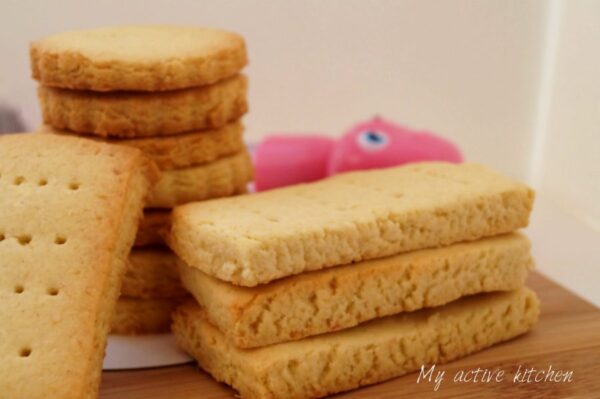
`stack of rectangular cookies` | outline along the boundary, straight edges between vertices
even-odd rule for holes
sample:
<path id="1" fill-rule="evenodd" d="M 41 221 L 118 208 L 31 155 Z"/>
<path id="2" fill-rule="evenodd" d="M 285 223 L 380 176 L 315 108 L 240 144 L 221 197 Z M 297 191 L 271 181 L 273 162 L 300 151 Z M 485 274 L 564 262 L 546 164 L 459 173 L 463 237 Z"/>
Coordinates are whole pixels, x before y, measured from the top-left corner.
<path id="1" fill-rule="evenodd" d="M 37 41 L 31 45 L 32 76 L 40 82 L 38 93 L 44 121 L 42 132 L 65 135 L 77 135 L 96 140 L 138 148 L 156 162 L 161 171 L 161 177 L 148 199 L 144 218 L 138 232 L 113 324 L 113 332 L 125 334 L 151 333 L 168 331 L 171 311 L 186 293 L 179 283 L 174 256 L 164 245 L 158 231 L 168 227 L 171 208 L 188 202 L 235 195 L 246 191 L 246 186 L 252 177 L 251 163 L 242 138 L 243 127 L 239 119 L 247 112 L 247 78 L 239 73 L 247 62 L 244 40 L 236 34 L 212 29 L 165 26 L 131 26 L 62 33 Z"/>
<path id="2" fill-rule="evenodd" d="M 530 188 L 478 164 L 425 163 L 377 171 L 348 173 L 321 182 L 275 190 L 254 195 L 184 205 L 175 209 L 168 244 L 181 259 L 180 269 L 182 283 L 195 297 L 175 310 L 173 330 L 180 345 L 217 379 L 233 386 L 246 398 L 301 398 L 318 397 L 374 383 L 419 369 L 424 364 L 447 362 L 524 333 L 534 325 L 540 312 L 536 295 L 523 285 L 532 264 L 529 240 L 514 231 L 527 225 L 534 195 Z"/>

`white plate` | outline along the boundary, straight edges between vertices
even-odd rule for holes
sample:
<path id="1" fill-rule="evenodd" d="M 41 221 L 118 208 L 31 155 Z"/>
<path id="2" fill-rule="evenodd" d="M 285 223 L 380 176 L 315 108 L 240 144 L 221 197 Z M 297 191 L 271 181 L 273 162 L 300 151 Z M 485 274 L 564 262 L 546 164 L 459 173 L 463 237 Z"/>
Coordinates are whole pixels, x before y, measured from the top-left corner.
<path id="1" fill-rule="evenodd" d="M 129 336 L 119 335 L 109 335 L 108 339 L 108 343 L 103 365 L 103 370 L 117 370 L 134 369 L 170 366 L 187 363 L 193 360 L 177 347 L 173 334 L 156 334 L 154 335 Z"/>

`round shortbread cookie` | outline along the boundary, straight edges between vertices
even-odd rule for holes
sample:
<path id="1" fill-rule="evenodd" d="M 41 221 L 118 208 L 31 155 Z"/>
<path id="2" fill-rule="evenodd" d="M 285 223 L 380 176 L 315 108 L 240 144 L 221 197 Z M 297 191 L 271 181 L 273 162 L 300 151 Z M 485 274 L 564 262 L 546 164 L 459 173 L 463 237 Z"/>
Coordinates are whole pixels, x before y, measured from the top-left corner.
<path id="1" fill-rule="evenodd" d="M 170 216 L 171 212 L 166 210 L 146 210 L 140 223 L 138 229 L 134 245 L 134 247 L 141 247 L 153 245 L 158 245 L 165 244 L 161 234 L 162 231 L 166 231 L 170 225 Z"/>
<path id="2" fill-rule="evenodd" d="M 161 170 L 181 169 L 208 163 L 239 152 L 245 147 L 242 137 L 243 127 L 240 122 L 234 122 L 218 129 L 191 132 L 172 136 L 125 139 L 105 139 L 94 136 L 86 136 L 92 139 L 116 144 L 125 145 L 138 148 L 154 161 Z M 74 135 L 74 133 L 55 129 L 48 125 L 44 125 L 38 130 L 43 133 L 66 134 Z"/>
<path id="3" fill-rule="evenodd" d="M 140 248 L 133 249 L 128 258 L 128 263 L 122 285 L 121 296 L 140 299 L 179 298 L 187 295 L 187 291 L 183 287 L 180 281 L 177 265 L 178 257 L 167 248 L 160 248 Z"/>
<path id="4" fill-rule="evenodd" d="M 152 334 L 169 332 L 171 321 L 171 314 L 182 300 L 180 299 L 139 299 L 124 297 L 120 297 L 116 305 L 115 312 L 112 318 L 111 325 L 111 334 L 130 335 Z"/>
<path id="5" fill-rule="evenodd" d="M 142 91 L 159 91 L 193 87 L 211 84 L 233 75 L 242 69 L 247 63 L 245 44 L 242 37 L 234 33 L 209 28 L 174 26 L 148 26 L 135 26 L 107 27 L 88 30 L 64 32 L 35 41 L 30 46 L 31 69 L 33 78 L 48 86 L 99 91 L 133 90 Z"/>
<path id="6" fill-rule="evenodd" d="M 171 208 L 185 203 L 235 195 L 246 192 L 247 183 L 251 181 L 253 176 L 253 169 L 248 151 L 244 150 L 238 153 L 207 164 L 186 168 L 163 171 L 158 182 L 154 187 L 146 204 L 146 208 Z"/>
<path id="7" fill-rule="evenodd" d="M 44 122 L 56 128 L 77 132 L 109 137 L 127 138 L 170 135 L 198 130 L 217 128 L 239 118 L 247 112 L 247 78 L 242 75 L 238 75 L 208 86 L 164 92 L 112 92 L 104 93 L 39 86 L 38 96 Z"/>

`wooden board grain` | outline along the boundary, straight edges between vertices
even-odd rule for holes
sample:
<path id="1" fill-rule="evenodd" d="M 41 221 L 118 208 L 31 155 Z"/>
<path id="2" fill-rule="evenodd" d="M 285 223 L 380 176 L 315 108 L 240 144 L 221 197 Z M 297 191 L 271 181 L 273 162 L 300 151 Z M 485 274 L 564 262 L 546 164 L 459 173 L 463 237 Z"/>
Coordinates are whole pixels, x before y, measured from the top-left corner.
<path id="1" fill-rule="evenodd" d="M 379 384 L 334 396 L 339 399 L 368 398 L 465 398 L 600 398 L 600 310 L 538 273 L 532 273 L 527 284 L 538 293 L 542 302 L 542 315 L 539 323 L 531 333 L 454 362 L 437 366 L 437 370 L 445 371 L 445 377 L 438 390 L 434 391 L 434 383 L 424 382 L 417 383 L 418 372 Z M 139 371 L 104 372 L 100 397 L 104 399 L 211 399 L 233 398 L 236 392 L 212 379 L 192 364 L 181 366 Z M 513 379 L 520 365 L 522 369 L 548 370 L 551 365 L 553 370 L 572 371 L 572 382 L 548 382 L 514 383 Z M 453 382 L 453 377 L 460 371 L 474 370 L 478 368 L 491 370 L 503 369 L 506 375 L 502 382 L 477 383 Z"/>

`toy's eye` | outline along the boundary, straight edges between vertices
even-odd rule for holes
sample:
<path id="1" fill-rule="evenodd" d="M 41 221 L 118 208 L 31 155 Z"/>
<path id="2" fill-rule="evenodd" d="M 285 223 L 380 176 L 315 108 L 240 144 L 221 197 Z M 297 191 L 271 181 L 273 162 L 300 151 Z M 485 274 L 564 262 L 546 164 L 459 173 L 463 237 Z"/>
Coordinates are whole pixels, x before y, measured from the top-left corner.
<path id="1" fill-rule="evenodd" d="M 389 141 L 389 137 L 385 134 L 377 131 L 370 130 L 362 133 L 357 137 L 357 142 L 360 147 L 366 151 L 377 151 L 381 150 L 386 147 Z"/>

